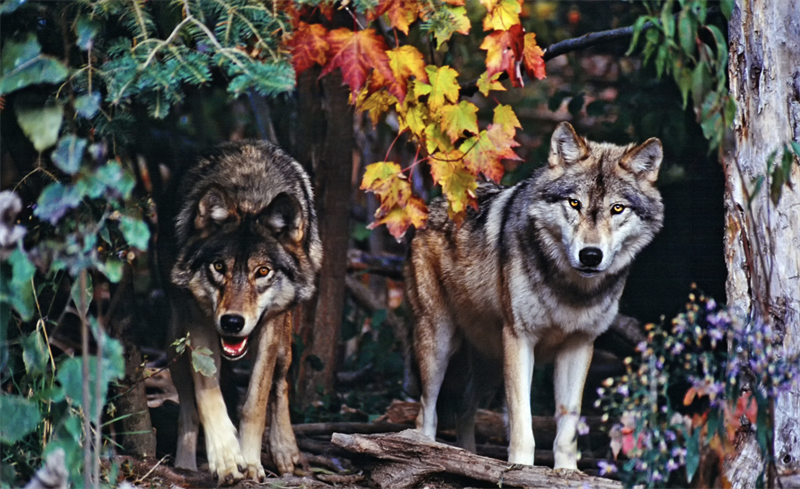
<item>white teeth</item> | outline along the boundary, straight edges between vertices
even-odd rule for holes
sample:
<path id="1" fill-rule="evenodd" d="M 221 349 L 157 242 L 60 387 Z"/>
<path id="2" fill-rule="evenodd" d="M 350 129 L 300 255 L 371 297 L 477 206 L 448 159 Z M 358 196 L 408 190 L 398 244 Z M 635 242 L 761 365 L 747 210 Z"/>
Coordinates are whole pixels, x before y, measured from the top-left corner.
<path id="1" fill-rule="evenodd" d="M 246 350 L 247 342 L 247 338 L 243 338 L 240 343 L 234 344 L 230 344 L 226 342 L 223 338 L 220 338 L 220 342 L 223 350 L 225 354 L 231 357 L 237 357 L 242 355 Z"/>

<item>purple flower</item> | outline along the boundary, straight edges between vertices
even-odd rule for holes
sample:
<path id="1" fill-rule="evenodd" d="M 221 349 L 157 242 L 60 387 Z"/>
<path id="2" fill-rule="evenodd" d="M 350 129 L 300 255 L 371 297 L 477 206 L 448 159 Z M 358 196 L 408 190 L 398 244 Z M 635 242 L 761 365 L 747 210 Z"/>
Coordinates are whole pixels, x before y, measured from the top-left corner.
<path id="1" fill-rule="evenodd" d="M 613 474 L 617 472 L 617 468 L 615 464 L 608 462 L 604 460 L 600 460 L 597 462 L 599 470 L 599 475 L 601 476 L 606 475 Z"/>
<path id="2" fill-rule="evenodd" d="M 578 421 L 577 428 L 578 434 L 583 436 L 588 434 L 590 430 L 588 424 L 587 424 L 585 416 L 581 416 Z"/>
<path id="3" fill-rule="evenodd" d="M 677 470 L 680 466 L 679 464 L 675 462 L 675 460 L 671 458 L 667 463 L 666 468 L 667 471 L 670 472 Z"/>

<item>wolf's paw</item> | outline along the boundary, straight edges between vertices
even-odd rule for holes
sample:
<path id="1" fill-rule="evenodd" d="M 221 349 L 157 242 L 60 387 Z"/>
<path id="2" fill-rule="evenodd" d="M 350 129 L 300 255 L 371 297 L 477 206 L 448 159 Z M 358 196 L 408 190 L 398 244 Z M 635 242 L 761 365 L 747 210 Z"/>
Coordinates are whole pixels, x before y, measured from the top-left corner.
<path id="1" fill-rule="evenodd" d="M 573 475 L 581 474 L 582 472 L 576 468 L 559 467 L 561 468 L 554 468 L 554 472 L 561 477 L 567 478 Z"/>
<path id="2" fill-rule="evenodd" d="M 228 440 L 224 436 L 207 443 L 208 460 L 210 472 L 216 477 L 220 485 L 232 485 L 244 479 L 244 475 L 240 472 L 239 467 L 247 467 L 241 452 L 238 441 L 232 431 Z"/>
<path id="3" fill-rule="evenodd" d="M 242 471 L 246 479 L 256 481 L 260 483 L 266 482 L 267 478 L 266 473 L 260 462 L 246 464 L 245 468 Z"/>
<path id="4" fill-rule="evenodd" d="M 280 430 L 275 430 L 275 434 L 270 430 L 270 453 L 274 463 L 280 474 L 288 474 L 293 473 L 295 466 L 300 463 L 300 454 L 292 432 L 290 436 L 282 436 L 277 432 Z"/>

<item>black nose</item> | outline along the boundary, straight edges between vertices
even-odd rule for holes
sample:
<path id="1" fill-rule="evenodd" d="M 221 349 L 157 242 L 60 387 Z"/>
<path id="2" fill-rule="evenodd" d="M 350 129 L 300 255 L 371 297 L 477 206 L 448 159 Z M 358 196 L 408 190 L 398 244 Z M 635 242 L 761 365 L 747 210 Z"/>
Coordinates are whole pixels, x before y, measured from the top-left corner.
<path id="1" fill-rule="evenodd" d="M 601 263 L 603 258 L 602 252 L 599 248 L 593 247 L 588 247 L 580 250 L 579 255 L 580 262 L 584 265 L 588 267 L 595 267 Z"/>
<path id="2" fill-rule="evenodd" d="M 226 314 L 221 317 L 220 322 L 221 327 L 223 331 L 230 333 L 236 333 L 240 332 L 244 328 L 245 320 L 242 316 L 233 314 Z"/>

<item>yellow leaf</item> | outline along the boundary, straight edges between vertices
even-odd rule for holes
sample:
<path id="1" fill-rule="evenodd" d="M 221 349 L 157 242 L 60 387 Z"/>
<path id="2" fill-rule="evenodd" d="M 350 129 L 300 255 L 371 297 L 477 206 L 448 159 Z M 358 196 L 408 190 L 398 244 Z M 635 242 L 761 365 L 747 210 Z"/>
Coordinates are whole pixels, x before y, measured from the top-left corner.
<path id="1" fill-rule="evenodd" d="M 478 133 L 477 116 L 478 107 L 467 101 L 462 101 L 457 105 L 446 105 L 440 109 L 441 119 L 441 127 L 450 138 L 451 142 L 455 142 L 466 131 L 476 134 Z"/>
<path id="2" fill-rule="evenodd" d="M 519 15 L 521 11 L 521 0 L 498 0 L 500 1 L 485 2 L 484 5 L 487 6 L 487 13 L 483 22 L 484 31 L 493 30 L 505 31 L 520 23 Z"/>
<path id="3" fill-rule="evenodd" d="M 484 96 L 488 96 L 490 90 L 499 91 L 506 91 L 506 88 L 497 80 L 501 76 L 501 72 L 498 72 L 491 76 L 491 78 L 488 77 L 488 72 L 484 72 L 478 79 L 477 84 L 479 90 Z"/>
<path id="4" fill-rule="evenodd" d="M 453 103 L 457 102 L 459 97 L 460 87 L 457 81 L 458 72 L 448 66 L 438 67 L 428 65 L 425 69 L 428 74 L 429 80 L 428 84 L 417 82 L 415 86 L 416 93 L 422 95 L 429 94 L 428 105 L 431 111 L 435 111 L 443 105 L 447 99 Z"/>
<path id="5" fill-rule="evenodd" d="M 493 124 L 500 124 L 504 131 L 508 132 L 513 137 L 515 133 L 515 128 L 522 128 L 522 127 L 518 119 L 511 106 L 499 104 L 494 110 Z"/>

